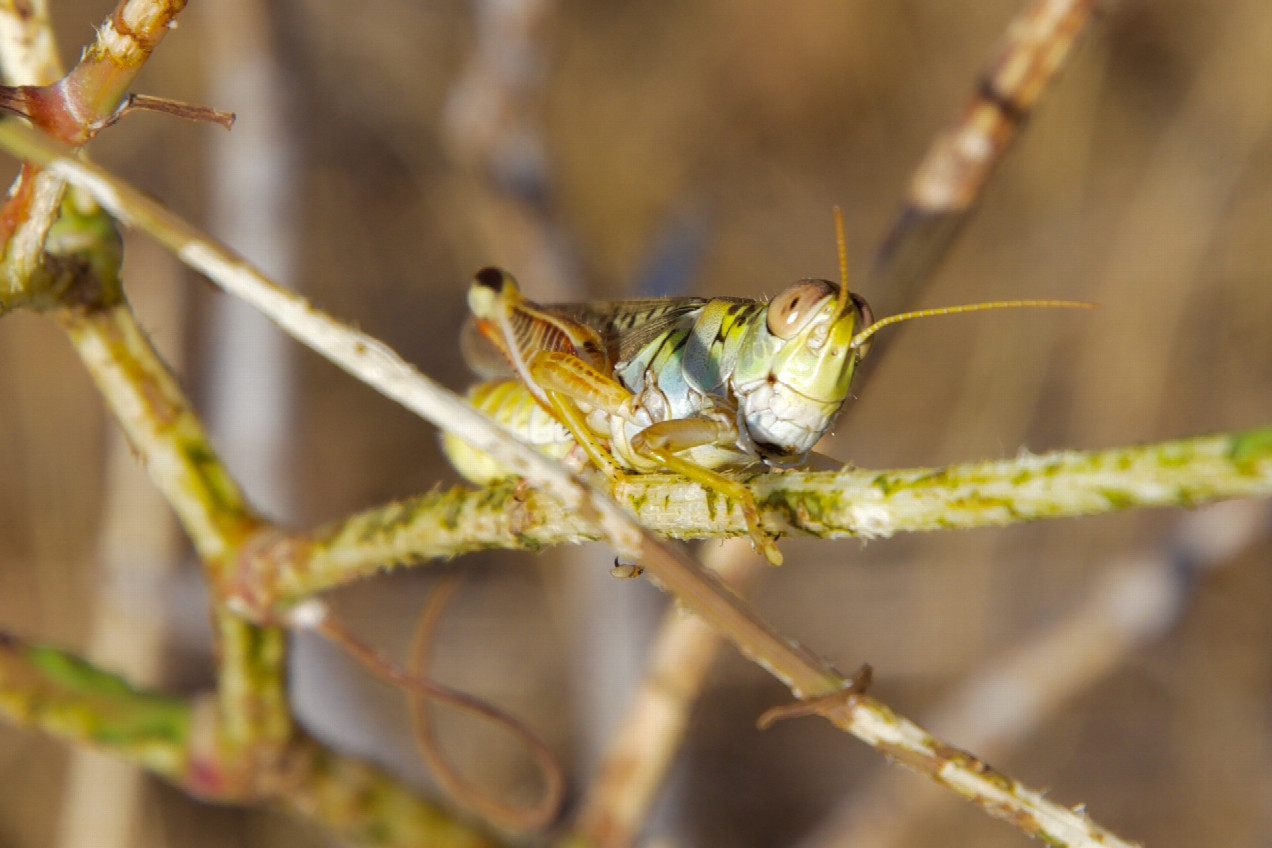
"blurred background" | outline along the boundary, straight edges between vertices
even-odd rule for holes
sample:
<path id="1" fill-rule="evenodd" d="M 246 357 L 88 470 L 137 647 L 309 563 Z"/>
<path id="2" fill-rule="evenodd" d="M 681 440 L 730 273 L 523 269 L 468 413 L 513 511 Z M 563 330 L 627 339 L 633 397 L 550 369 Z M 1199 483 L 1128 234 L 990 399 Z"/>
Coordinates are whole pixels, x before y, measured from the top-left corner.
<path id="1" fill-rule="evenodd" d="M 919 160 L 939 129 L 957 116 L 1020 2 L 750 2 L 614 3 L 222 0 L 192 4 L 149 62 L 137 90 L 238 112 L 232 133 L 146 113 L 129 117 L 94 143 L 90 153 L 341 318 L 371 333 L 453 388 L 470 382 L 456 345 L 468 276 L 486 263 L 507 266 L 540 301 L 682 293 L 762 297 L 801 277 L 838 275 L 830 208 L 844 206 L 854 278 L 871 300 L 869 266 Z M 1008 312 L 906 325 L 864 374 L 825 453 L 870 469 L 934 465 L 1066 448 L 1093 449 L 1272 423 L 1272 7 L 1261 0 L 1149 2 L 1108 3 L 986 193 L 950 256 L 911 308 L 1023 296 L 1094 299 L 1100 312 Z M 1069 806 L 1085 802 L 1094 820 L 1153 847 L 1272 844 L 1272 543 L 1266 503 L 1196 511 L 1166 510 L 870 542 L 785 541 L 786 566 L 765 572 L 757 605 L 775 624 L 845 670 L 873 663 L 876 696 Z M 188 693 L 212 681 L 206 618 L 197 571 L 167 509 L 149 490 L 56 325 L 17 313 L 0 320 L 0 629 L 81 650 L 147 684 Z M 303 528 L 455 481 L 432 428 L 256 322 L 140 236 L 128 234 L 125 275 L 134 307 L 181 377 L 250 497 L 272 515 Z M 551 743 L 580 793 L 636 682 L 666 600 L 645 582 L 610 579 L 611 553 L 598 548 L 474 556 L 368 581 L 333 599 L 354 629 L 390 653 L 403 651 L 424 593 L 443 568 L 467 574 L 438 649 L 438 674 L 519 714 Z M 1025 838 L 815 719 L 754 730 L 755 716 L 790 696 L 761 670 L 723 651 L 647 837 L 654 845 L 1025 845 Z M 0 726 L 0 846 L 327 845 L 319 830 L 273 813 L 203 806 L 148 778 L 129 777 L 36 735 Z M 403 740 L 404 698 L 372 681 L 337 649 L 305 639 L 294 651 L 298 712 L 318 734 L 428 781 Z M 444 725 L 453 755 L 501 790 L 518 791 L 533 772 L 504 738 L 461 716 Z M 112 4 L 63 0 L 53 11 L 64 60 L 71 63 Z M 1074 667 L 1043 710 L 977 681 L 1015 657 L 1021 686 Z M 1059 644 L 1044 660 L 1012 652 Z M 1126 613 L 1138 630 L 1097 624 Z"/>

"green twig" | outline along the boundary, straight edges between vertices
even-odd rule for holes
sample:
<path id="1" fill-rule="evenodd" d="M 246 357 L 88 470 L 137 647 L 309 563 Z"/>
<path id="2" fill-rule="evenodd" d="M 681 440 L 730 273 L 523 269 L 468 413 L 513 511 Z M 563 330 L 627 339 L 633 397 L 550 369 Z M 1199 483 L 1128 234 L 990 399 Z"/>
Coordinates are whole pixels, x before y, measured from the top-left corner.
<path id="1" fill-rule="evenodd" d="M 187 399 L 139 326 L 126 301 L 109 306 L 66 308 L 55 313 L 148 473 L 174 509 L 196 548 L 214 585 L 232 568 L 239 548 L 261 524 L 215 453 Z M 281 631 L 254 626 L 219 608 L 214 615 L 220 651 L 220 703 L 224 743 L 241 754 L 244 780 L 249 780 L 269 751 L 277 751 L 291 731 L 286 703 L 283 662 L 284 636 Z"/>
<path id="2" fill-rule="evenodd" d="M 402 848 L 425 845 L 447 848 L 478 848 L 498 845 L 491 837 L 447 815 L 399 780 L 358 759 L 339 754 L 298 733 L 281 754 L 272 780 L 245 788 L 237 779 L 238 762 L 224 759 L 215 738 L 210 744 L 201 735 L 217 732 L 215 722 L 204 727 L 194 701 L 133 689 L 126 681 L 67 652 L 0 634 L 0 716 L 18 725 L 38 729 L 66 741 L 102 749 L 157 774 L 187 792 L 210 801 L 262 800 L 319 822 L 360 845 Z"/>
<path id="3" fill-rule="evenodd" d="M 231 562 L 238 546 L 258 524 L 241 495 L 217 459 L 185 397 L 138 326 L 123 297 L 117 277 L 120 258 L 118 241 L 109 222 L 93 204 L 61 203 L 64 187 L 57 175 L 26 169 L 6 212 L 16 224 L 5 245 L 0 307 L 22 305 L 49 308 L 60 320 L 154 480 L 176 510 L 213 578 Z M 147 57 L 170 29 L 186 0 L 123 0 L 97 31 L 97 38 L 67 77 L 55 82 L 47 77 L 58 69 L 53 56 L 8 69 L 28 85 L 5 89 L 6 102 L 64 141 L 83 143 L 109 123 Z M 291 731 L 283 674 L 284 637 L 280 631 L 262 629 L 219 609 L 214 612 L 221 664 L 219 709 L 221 742 L 237 754 L 242 781 L 250 782 L 271 751 L 276 753 Z M 17 17 L 20 10 L 0 7 L 0 13 Z M 61 220 L 53 223 L 59 206 L 65 206 Z"/>
<path id="4" fill-rule="evenodd" d="M 277 801 L 284 809 L 322 823 L 352 843 L 371 848 L 495 848 L 502 843 L 423 800 L 414 789 L 364 761 L 334 752 L 303 736 L 288 749 L 289 762 L 295 766 L 289 781 Z"/>
<path id="5" fill-rule="evenodd" d="M 72 742 L 105 748 L 171 780 L 183 783 L 189 771 L 187 740 L 190 732 L 190 709 L 185 701 L 167 696 L 136 691 L 118 677 L 98 669 L 72 655 L 50 648 L 27 644 L 0 633 L 0 713 L 16 724 L 37 728 Z"/>
<path id="6" fill-rule="evenodd" d="M 895 533 L 996 526 L 1042 519 L 1098 514 L 1135 507 L 1190 506 L 1229 498 L 1272 494 L 1272 429 L 1267 428 L 1093 452 L 1065 451 L 935 469 L 769 473 L 750 481 L 768 530 L 827 538 L 891 536 Z M 600 535 L 594 526 L 554 498 L 507 483 L 480 490 L 454 488 L 379 507 L 325 527 L 312 536 L 263 539 L 250 559 L 245 557 L 226 592 L 265 618 L 317 592 L 384 569 L 491 548 L 537 549 L 553 545 L 596 540 Z M 664 535 L 685 539 L 744 535 L 747 529 L 738 511 L 695 483 L 671 475 L 655 474 L 630 477 L 620 493 L 643 525 Z"/>
<path id="7" fill-rule="evenodd" d="M 21 114 L 58 139 L 79 146 L 94 136 L 115 114 L 145 60 L 175 22 L 176 15 L 185 5 L 185 0 L 123 0 L 97 30 L 97 40 L 85 50 L 72 72 L 57 80 L 60 70 L 44 4 L 33 7 L 0 0 L 0 44 L 6 57 L 2 65 L 11 86 L 0 86 L 0 107 Z M 23 168 L 0 213 L 0 313 L 19 306 L 44 306 L 46 296 L 60 292 L 66 275 L 61 264 L 45 252 L 45 243 L 62 204 L 65 188 L 63 179 L 28 166 Z"/>

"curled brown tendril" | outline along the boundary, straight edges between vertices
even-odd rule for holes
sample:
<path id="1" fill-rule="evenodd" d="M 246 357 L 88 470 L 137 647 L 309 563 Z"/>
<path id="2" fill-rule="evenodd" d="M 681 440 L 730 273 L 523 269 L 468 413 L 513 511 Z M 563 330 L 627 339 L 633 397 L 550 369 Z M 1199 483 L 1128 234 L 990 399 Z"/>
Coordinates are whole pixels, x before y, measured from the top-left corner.
<path id="1" fill-rule="evenodd" d="M 560 769 L 544 741 L 519 720 L 500 709 L 476 697 L 436 682 L 427 677 L 427 659 L 441 615 L 457 584 L 457 574 L 443 579 L 429 597 L 421 613 L 413 640 L 407 669 L 402 669 L 373 648 L 357 639 L 334 615 L 325 615 L 313 626 L 316 630 L 344 648 L 377 677 L 404 690 L 409 696 L 413 730 L 420 754 L 437 783 L 457 803 L 500 827 L 515 830 L 537 830 L 551 823 L 559 812 L 565 784 Z M 516 737 L 534 761 L 542 777 L 544 788 L 541 798 L 531 807 L 518 807 L 500 800 L 464 778 L 442 752 L 435 738 L 429 715 L 429 700 L 446 703 L 484 718 L 504 728 Z"/>

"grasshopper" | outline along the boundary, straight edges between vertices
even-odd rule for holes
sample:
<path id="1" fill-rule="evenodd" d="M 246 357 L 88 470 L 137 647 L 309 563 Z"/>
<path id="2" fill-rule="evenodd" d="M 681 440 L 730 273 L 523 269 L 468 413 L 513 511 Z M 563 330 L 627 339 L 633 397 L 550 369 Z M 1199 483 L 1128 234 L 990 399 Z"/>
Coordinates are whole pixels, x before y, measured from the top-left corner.
<path id="1" fill-rule="evenodd" d="M 463 338 L 465 357 L 477 373 L 494 378 L 471 388 L 468 399 L 479 409 L 549 455 L 572 464 L 576 471 L 590 463 L 616 486 L 629 474 L 665 470 L 678 473 L 738 503 L 754 545 L 775 565 L 782 561 L 773 539 L 761 529 L 759 512 L 750 490 L 734 474 L 764 467 L 787 468 L 803 464 L 816 443 L 829 431 L 847 397 L 856 366 L 866 356 L 872 336 L 882 327 L 912 318 L 1009 307 L 1092 307 L 1084 302 L 1053 300 L 1000 301 L 906 312 L 875 321 L 864 297 L 849 291 L 841 214 L 835 209 L 842 284 L 822 279 L 797 280 L 770 300 L 685 297 L 568 304 L 540 305 L 524 298 L 513 276 L 493 266 L 478 270 L 467 294 L 472 319 Z M 448 433 L 443 448 L 458 471 L 472 481 L 486 484 L 509 474 L 493 460 Z"/>

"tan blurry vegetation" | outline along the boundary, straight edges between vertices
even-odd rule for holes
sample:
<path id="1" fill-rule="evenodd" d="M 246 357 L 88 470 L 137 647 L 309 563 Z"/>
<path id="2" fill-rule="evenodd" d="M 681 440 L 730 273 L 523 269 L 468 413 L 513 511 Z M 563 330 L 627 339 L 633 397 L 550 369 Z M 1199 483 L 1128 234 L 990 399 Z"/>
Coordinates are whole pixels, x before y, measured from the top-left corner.
<path id="1" fill-rule="evenodd" d="M 1107 10 L 993 184 L 920 306 L 1006 297 L 1083 297 L 1103 304 L 1096 315 L 1002 314 L 905 327 L 862 381 L 827 453 L 870 469 L 936 464 L 1058 448 L 1093 448 L 1264 425 L 1272 419 L 1271 157 L 1268 131 L 1271 9 L 1248 0 L 1229 4 L 1125 2 Z M 1016 3 L 1007 3 L 559 5 L 539 25 L 541 88 L 527 97 L 550 175 L 545 216 L 574 277 L 553 283 L 588 297 L 629 293 L 671 241 L 701 261 L 672 263 L 695 293 L 759 296 L 801 276 L 834 276 L 829 207 L 846 207 L 856 281 L 874 302 L 868 266 L 915 164 L 938 128 L 955 115 Z M 467 277 L 481 264 L 508 265 L 537 296 L 537 224 L 506 210 L 440 117 L 477 40 L 467 7 L 394 2 L 348 5 L 310 1 L 270 5 L 275 57 L 284 70 L 295 149 L 301 265 L 296 283 L 313 301 L 382 338 L 426 371 L 457 387 L 467 382 L 455 341 Z M 1016 744 L 992 753 L 993 763 L 1071 804 L 1086 801 L 1099 822 L 1150 845 L 1264 844 L 1272 833 L 1267 707 L 1272 688 L 1269 545 L 1265 535 L 1192 584 L 1177 621 L 1073 694 Z M 1187 539 L 1189 528 L 1173 510 L 869 543 L 785 541 L 788 565 L 764 576 L 759 608 L 783 629 L 846 668 L 867 660 L 878 670 L 874 692 L 905 714 L 924 715 L 965 678 L 1075 611 L 1122 561 Z M 101 589 L 95 531 L 103 509 L 109 420 L 55 326 L 11 314 L 0 325 L 0 614 L 5 629 L 74 648 L 87 644 L 91 605 Z M 789 696 L 755 668 L 728 654 L 713 672 L 663 815 L 685 845 L 790 844 L 885 777 L 870 752 L 810 721 L 754 732 L 754 716 Z M 642 657 L 650 610 L 631 612 L 622 596 L 653 593 L 636 583 L 605 586 L 600 601 L 628 611 L 588 619 L 571 610 L 570 582 L 610 564 L 601 548 L 565 563 L 560 552 L 465 563 L 472 574 L 439 655 L 442 673 L 527 718 L 567 760 L 587 712 L 569 668 L 599 627 L 634 627 L 622 641 Z M 431 429 L 306 353 L 301 355 L 292 434 L 299 498 L 291 522 L 308 527 L 451 479 Z M 92 155 L 197 221 L 212 173 L 198 154 L 210 129 L 141 114 L 101 137 Z M 66 769 L 61 745 L 0 726 L 0 844 L 49 845 Z M 201 320 L 212 297 L 130 236 L 125 277 L 148 331 L 187 348 L 182 384 L 199 401 L 210 334 Z M 144 806 L 143 845 L 312 844 L 315 834 L 262 813 L 199 807 L 155 783 Z M 208 28 L 228 27 L 211 4 L 189 9 L 136 88 L 202 103 L 208 73 L 201 50 Z M 391 650 L 404 645 L 427 578 L 402 574 L 347 590 L 339 603 L 367 638 Z M 899 813 L 895 844 L 1021 844 L 1021 835 L 941 797 L 912 820 Z M 373 690 L 355 696 L 348 734 L 383 755 L 403 747 L 400 695 Z M 203 685 L 211 665 L 195 635 L 171 651 L 164 689 Z M 520 760 L 470 729 L 453 750 L 475 752 L 494 779 L 516 784 Z M 207 615 L 174 577 L 154 597 L 179 633 Z M 65 53 L 107 4 L 66 4 L 54 9 Z M 185 316 L 153 317 L 150 289 L 187 292 Z M 1007 706 L 992 699 L 977 708 L 988 724 Z M 905 775 L 907 797 L 935 791 Z"/>

